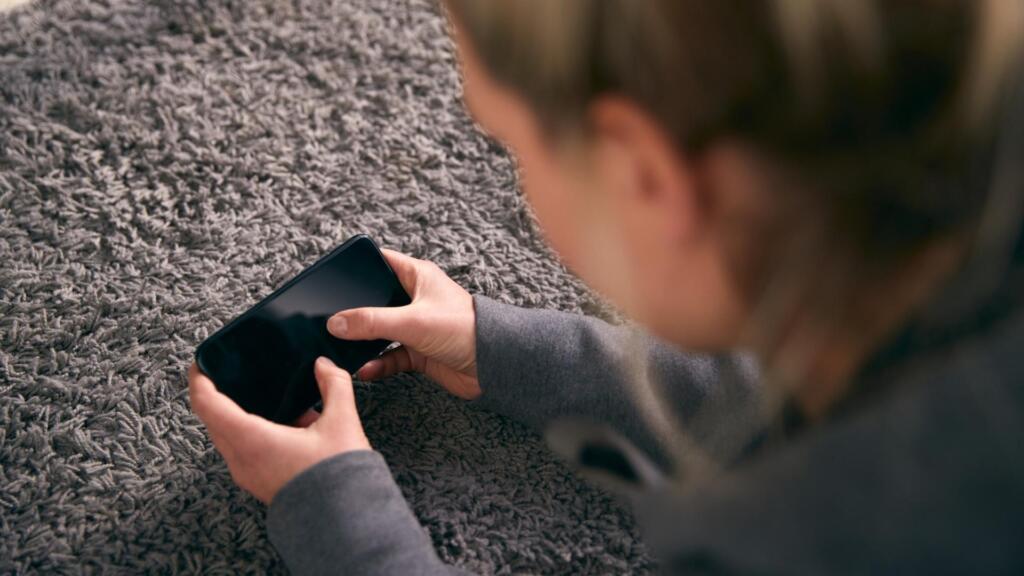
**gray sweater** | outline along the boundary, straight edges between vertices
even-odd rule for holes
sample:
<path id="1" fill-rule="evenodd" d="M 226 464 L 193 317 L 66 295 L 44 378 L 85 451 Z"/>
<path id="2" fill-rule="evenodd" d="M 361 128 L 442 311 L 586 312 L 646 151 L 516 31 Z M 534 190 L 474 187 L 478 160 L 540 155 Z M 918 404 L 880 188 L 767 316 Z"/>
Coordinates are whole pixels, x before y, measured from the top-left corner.
<path id="1" fill-rule="evenodd" d="M 695 444 L 720 464 L 717 474 L 690 474 L 665 444 L 623 370 L 630 329 L 560 312 L 521 309 L 476 296 L 478 372 L 484 396 L 476 403 L 545 430 L 553 447 L 587 474 L 620 493 L 632 505 L 649 547 L 667 573 L 1024 573 L 1024 361 L 1024 323 L 1015 282 L 995 312 L 972 309 L 969 323 L 912 326 L 878 354 L 858 377 L 857 392 L 822 425 L 804 426 L 793 410 L 781 419 L 761 420 L 756 366 L 741 357 L 688 355 L 646 338 L 647 371 Z M 449 574 L 461 571 L 441 563 L 378 452 L 359 451 L 333 457 L 300 474 L 279 492 L 268 512 L 268 535 L 295 574 Z M 683 482 L 665 481 L 665 471 Z"/>

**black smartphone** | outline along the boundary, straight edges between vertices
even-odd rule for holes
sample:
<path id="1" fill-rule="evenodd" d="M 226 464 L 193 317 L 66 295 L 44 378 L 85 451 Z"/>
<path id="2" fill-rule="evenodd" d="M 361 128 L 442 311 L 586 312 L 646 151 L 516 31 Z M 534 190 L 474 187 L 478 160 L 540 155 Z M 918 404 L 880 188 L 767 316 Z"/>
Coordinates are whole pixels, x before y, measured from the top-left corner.
<path id="1" fill-rule="evenodd" d="M 217 388 L 247 411 L 281 423 L 290 423 L 319 401 L 320 397 L 312 366 L 318 356 L 328 356 L 339 366 L 352 373 L 385 350 L 390 343 L 386 340 L 348 341 L 335 338 L 327 332 L 326 323 L 329 317 L 341 310 L 359 307 L 403 306 L 410 303 L 410 298 L 374 242 L 366 235 L 358 235 L 348 240 L 201 343 L 196 351 L 196 361 L 201 371 L 211 378 Z"/>

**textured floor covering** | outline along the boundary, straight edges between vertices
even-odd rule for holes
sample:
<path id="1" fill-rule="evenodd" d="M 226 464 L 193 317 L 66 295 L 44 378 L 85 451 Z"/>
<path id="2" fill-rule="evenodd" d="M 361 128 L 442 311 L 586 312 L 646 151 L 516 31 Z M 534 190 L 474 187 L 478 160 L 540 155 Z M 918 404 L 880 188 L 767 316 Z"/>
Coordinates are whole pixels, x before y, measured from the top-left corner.
<path id="1" fill-rule="evenodd" d="M 65 0 L 0 15 L 0 572 L 283 572 L 283 566 L 263 534 L 264 507 L 238 490 L 188 408 L 183 372 L 202 337 L 351 234 L 365 231 L 385 245 L 436 261 L 469 290 L 524 305 L 586 310 L 596 305 L 541 248 L 516 189 L 509 158 L 472 128 L 458 101 L 458 79 L 441 18 L 427 0 L 169 1 Z M 419 378 L 403 377 L 358 389 L 369 438 L 385 455 L 444 560 L 484 573 L 618 573 L 650 569 L 628 515 L 609 498 L 575 478 L 525 429 L 490 414 L 466 408 Z"/>

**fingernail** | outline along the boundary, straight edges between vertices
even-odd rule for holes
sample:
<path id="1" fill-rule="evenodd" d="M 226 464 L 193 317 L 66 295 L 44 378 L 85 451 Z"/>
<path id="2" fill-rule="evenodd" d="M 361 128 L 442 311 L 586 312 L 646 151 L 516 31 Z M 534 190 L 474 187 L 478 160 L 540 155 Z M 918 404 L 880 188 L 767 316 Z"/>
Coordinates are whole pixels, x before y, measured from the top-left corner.
<path id="1" fill-rule="evenodd" d="M 375 368 L 380 362 L 376 360 L 372 360 L 368 362 L 358 370 L 357 369 L 356 375 L 358 376 L 362 375 Z"/>
<path id="2" fill-rule="evenodd" d="M 329 332 L 336 336 L 343 336 L 347 328 L 347 322 L 344 317 L 336 315 L 329 319 L 327 325 Z"/>
<path id="3" fill-rule="evenodd" d="M 324 368 L 333 368 L 334 366 L 333 362 L 325 356 L 321 356 L 317 358 L 316 363 L 319 367 Z"/>

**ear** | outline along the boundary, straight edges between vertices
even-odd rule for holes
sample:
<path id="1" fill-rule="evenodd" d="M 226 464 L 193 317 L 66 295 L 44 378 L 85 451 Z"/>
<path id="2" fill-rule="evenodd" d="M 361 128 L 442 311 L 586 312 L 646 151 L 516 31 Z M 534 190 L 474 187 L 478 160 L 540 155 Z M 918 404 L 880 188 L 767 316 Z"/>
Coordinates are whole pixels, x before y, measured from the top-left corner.
<path id="1" fill-rule="evenodd" d="M 701 220 L 699 212 L 701 208 L 692 168 L 671 136 L 651 114 L 631 100 L 617 96 L 604 96 L 595 100 L 588 109 L 588 118 L 591 137 L 597 152 L 598 168 L 609 185 L 612 194 L 623 195 L 617 199 L 628 206 L 639 208 L 654 225 L 658 225 L 669 240 L 681 240 L 693 234 Z"/>

